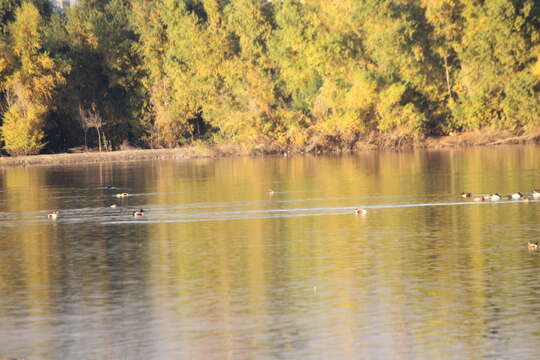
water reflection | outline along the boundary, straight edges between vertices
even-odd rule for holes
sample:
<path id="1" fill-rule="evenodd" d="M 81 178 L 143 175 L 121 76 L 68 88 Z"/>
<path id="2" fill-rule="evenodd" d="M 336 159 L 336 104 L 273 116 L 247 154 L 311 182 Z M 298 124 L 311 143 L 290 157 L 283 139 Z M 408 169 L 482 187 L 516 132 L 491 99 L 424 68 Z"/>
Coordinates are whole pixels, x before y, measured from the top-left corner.
<path id="1" fill-rule="evenodd" d="M 534 358 L 539 331 L 536 275 L 540 257 L 527 251 L 526 243 L 539 238 L 536 222 L 538 203 L 517 201 L 474 203 L 458 197 L 463 190 L 475 193 L 529 191 L 538 186 L 539 166 L 536 146 L 456 151 L 364 154 L 353 157 L 322 157 L 207 159 L 95 165 L 62 168 L 44 167 L 2 170 L 0 200 L 0 356 L 24 356 L 30 359 L 89 358 L 119 359 L 198 358 L 204 359 L 245 358 Z M 62 216 L 56 221 L 47 220 L 47 212 L 59 208 Z M 360 206 L 370 209 L 367 216 L 354 216 L 352 210 Z M 131 209 L 144 208 L 146 212 L 142 218 L 131 217 Z M 116 199 L 114 193 L 129 192 L 128 198 Z"/>

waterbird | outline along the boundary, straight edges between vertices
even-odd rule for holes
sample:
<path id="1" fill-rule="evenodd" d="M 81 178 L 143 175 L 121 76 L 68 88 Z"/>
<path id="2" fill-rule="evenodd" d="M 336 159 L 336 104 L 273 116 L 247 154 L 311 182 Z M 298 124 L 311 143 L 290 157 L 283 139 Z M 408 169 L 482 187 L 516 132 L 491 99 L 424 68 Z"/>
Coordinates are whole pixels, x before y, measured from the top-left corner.
<path id="1" fill-rule="evenodd" d="M 57 210 L 53 211 L 53 212 L 48 214 L 48 219 L 56 220 L 57 219 L 59 215 L 59 211 Z"/>
<path id="2" fill-rule="evenodd" d="M 136 217 L 143 216 L 144 212 L 144 210 L 142 209 L 138 209 L 140 210 L 136 210 L 132 212 L 132 215 Z"/>
<path id="3" fill-rule="evenodd" d="M 112 204 L 111 203 L 110 208 L 116 208 L 117 206 L 117 204 Z"/>
<path id="4" fill-rule="evenodd" d="M 532 191 L 532 194 L 533 198 L 540 198 L 540 190 L 535 189 L 535 190 Z"/>
<path id="5" fill-rule="evenodd" d="M 485 200 L 483 196 L 479 197 L 476 197 L 472 200 L 475 201 L 483 201 Z"/>
<path id="6" fill-rule="evenodd" d="M 461 195 L 461 197 L 466 198 L 468 198 L 472 196 L 472 195 L 473 194 L 469 193 L 462 192 Z"/>
<path id="7" fill-rule="evenodd" d="M 365 215 L 367 214 L 367 210 L 363 209 L 356 209 L 354 213 L 356 214 L 354 215 Z"/>
<path id="8" fill-rule="evenodd" d="M 115 195 L 117 198 L 122 198 L 127 197 L 130 195 L 127 193 L 119 193 Z"/>
<path id="9" fill-rule="evenodd" d="M 490 200 L 492 201 L 496 201 L 501 200 L 501 196 L 497 193 L 493 193 L 495 194 L 490 194 Z"/>
<path id="10" fill-rule="evenodd" d="M 535 243 L 528 242 L 528 250 L 533 251 L 537 251 L 539 246 L 538 242 L 533 242 Z"/>
<path id="11" fill-rule="evenodd" d="M 275 193 L 275 191 L 271 189 L 269 189 L 268 192 L 269 195 L 274 195 Z"/>
<path id="12" fill-rule="evenodd" d="M 505 195 L 501 197 L 505 200 L 510 200 L 512 199 L 512 195 Z"/>
<path id="13" fill-rule="evenodd" d="M 516 192 L 518 193 L 513 193 L 511 196 L 512 199 L 519 199 L 523 198 L 523 194 L 520 192 Z"/>

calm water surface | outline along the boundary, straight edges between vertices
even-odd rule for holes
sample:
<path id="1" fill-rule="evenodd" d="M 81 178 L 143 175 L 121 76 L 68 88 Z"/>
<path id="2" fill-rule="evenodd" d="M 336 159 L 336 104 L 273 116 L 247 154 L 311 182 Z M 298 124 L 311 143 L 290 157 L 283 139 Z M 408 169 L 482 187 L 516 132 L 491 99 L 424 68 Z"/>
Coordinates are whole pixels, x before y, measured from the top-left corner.
<path id="1" fill-rule="evenodd" d="M 540 188 L 540 147 L 503 147 L 457 151 L 394 153 L 373 153 L 342 157 L 278 157 L 124 163 L 67 167 L 9 168 L 0 171 L 0 356 L 42 359 L 537 359 L 540 340 L 540 254 L 528 252 L 526 242 L 540 240 L 538 218 L 540 202 L 507 201 L 478 203 L 458 196 L 462 191 L 512 193 Z M 47 213 L 60 208 L 59 220 L 47 220 Z M 142 218 L 131 217 L 131 210 L 141 208 L 146 211 Z M 369 210 L 366 216 L 355 216 L 352 211 L 359 207 Z M 131 195 L 123 200 L 113 196 L 122 191 Z"/>

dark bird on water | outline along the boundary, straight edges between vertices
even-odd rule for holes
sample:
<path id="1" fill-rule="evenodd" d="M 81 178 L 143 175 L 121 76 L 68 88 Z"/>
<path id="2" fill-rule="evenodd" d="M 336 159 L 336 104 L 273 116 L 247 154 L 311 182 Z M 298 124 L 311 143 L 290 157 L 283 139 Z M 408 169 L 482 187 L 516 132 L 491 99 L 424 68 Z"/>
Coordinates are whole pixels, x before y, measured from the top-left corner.
<path id="1" fill-rule="evenodd" d="M 132 215 L 136 217 L 141 216 L 143 216 L 144 212 L 144 210 L 142 209 L 137 210 L 133 211 Z"/>

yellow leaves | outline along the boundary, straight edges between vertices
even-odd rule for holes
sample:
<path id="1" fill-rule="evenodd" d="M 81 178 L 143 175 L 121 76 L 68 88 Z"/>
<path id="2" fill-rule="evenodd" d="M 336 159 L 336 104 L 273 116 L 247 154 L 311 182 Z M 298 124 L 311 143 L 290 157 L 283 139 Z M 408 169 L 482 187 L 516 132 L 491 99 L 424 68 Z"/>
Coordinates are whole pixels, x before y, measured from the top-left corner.
<path id="1" fill-rule="evenodd" d="M 331 29 L 343 32 L 353 31 L 357 26 L 354 21 L 352 15 L 357 11 L 358 3 L 353 0 L 329 0 L 325 1 L 320 1 L 319 6 L 320 19 L 328 25 Z"/>
<path id="2" fill-rule="evenodd" d="M 256 69 L 248 69 L 245 73 L 247 96 L 251 97 L 254 105 L 251 112 L 259 116 L 262 114 L 270 112 L 270 105 L 273 101 L 272 90 L 272 83 L 267 79 L 262 76 L 261 72 Z"/>
<path id="3" fill-rule="evenodd" d="M 238 37 L 240 46 L 241 56 L 246 59 L 254 60 L 258 60 L 263 56 L 264 46 L 270 36 L 271 30 L 271 26 L 266 20 L 263 14 L 260 5 L 250 0 L 238 0 L 230 3 L 226 9 L 226 15 L 227 27 Z"/>
<path id="4" fill-rule="evenodd" d="M 47 104 L 49 103 L 54 93 L 57 86 L 64 83 L 65 79 L 62 73 L 57 70 L 57 66 L 52 58 L 47 54 L 37 54 L 30 58 L 23 58 L 21 62 L 22 67 L 7 79 L 8 87 L 16 93 L 19 98 L 24 98 L 34 103 Z"/>
<path id="5" fill-rule="evenodd" d="M 461 25 L 458 20 L 459 15 L 461 11 L 461 6 L 457 0 L 422 0 L 422 5 L 426 10 L 426 16 L 429 22 L 436 27 L 435 32 L 440 34 L 440 35 L 447 40 L 453 40 L 457 35 L 458 30 Z"/>
<path id="6" fill-rule="evenodd" d="M 44 145 L 43 140 L 44 136 L 43 127 L 44 120 L 49 108 L 56 87 L 65 81 L 55 62 L 42 48 L 43 39 L 40 14 L 32 3 L 26 2 L 16 11 L 16 19 L 10 26 L 10 44 L 16 59 L 13 63 L 13 73 L 6 78 L 5 89 L 9 98 L 9 103 L 1 129 L 1 135 L 7 149 L 12 155 L 31 154 L 38 153 Z M 0 69 L 8 65 L 5 59 L 0 59 Z"/>
<path id="7" fill-rule="evenodd" d="M 365 73 L 361 72 L 357 72 L 353 78 L 353 83 L 351 88 L 346 95 L 345 100 L 345 105 L 350 109 L 356 108 L 360 110 L 367 110 L 367 108 L 371 106 L 378 95 L 377 90 L 377 85 L 374 80 L 369 79 Z"/>
<path id="8" fill-rule="evenodd" d="M 67 29 L 70 35 L 74 42 L 77 46 L 86 47 L 93 50 L 97 49 L 99 44 L 99 40 L 95 30 L 93 24 L 86 20 L 86 18 L 74 11 L 81 11 L 77 9 L 73 9 L 69 21 L 67 25 Z"/>
<path id="9" fill-rule="evenodd" d="M 7 70 L 8 64 L 7 60 L 5 58 L 1 58 L 0 56 L 0 74 Z"/>
<path id="10" fill-rule="evenodd" d="M 5 144 L 5 149 L 13 155 L 25 155 L 38 153 L 44 145 L 42 142 L 44 135 L 41 124 L 44 111 L 43 107 L 38 105 L 36 106 L 32 105 L 28 106 L 24 110 L 20 104 L 14 104 L 8 110 L 4 117 L 4 121 L 1 130 L 1 137 Z"/>
<path id="11" fill-rule="evenodd" d="M 340 107 L 340 99 L 338 99 L 338 88 L 335 82 L 329 80 L 324 83 L 323 86 L 319 89 L 319 93 L 313 102 L 312 108 L 312 112 L 315 118 L 322 118 L 326 117 L 331 110 L 335 107 Z"/>
<path id="12" fill-rule="evenodd" d="M 54 88 L 63 81 L 63 77 L 56 69 L 57 66 L 52 58 L 46 53 L 41 50 L 42 42 L 41 17 L 36 7 L 30 3 L 24 3 L 17 12 L 15 21 L 10 25 L 11 35 L 11 45 L 19 59 L 20 67 L 7 81 L 12 92 L 18 93 L 20 98 L 28 98 L 29 101 L 40 103 L 44 103 L 51 98 Z M 23 97 L 22 93 L 28 94 Z"/>
<path id="13" fill-rule="evenodd" d="M 318 134 L 325 136 L 338 136 L 344 140 L 349 140 L 353 138 L 364 129 L 357 114 L 348 110 L 347 112 L 333 114 L 323 120 L 320 121 L 316 124 L 315 129 Z"/>
<path id="14" fill-rule="evenodd" d="M 12 40 L 12 48 L 14 53 L 18 56 L 30 56 L 38 51 L 42 44 L 41 23 L 41 16 L 35 6 L 30 2 L 25 2 L 17 10 L 15 15 L 16 19 L 9 27 Z"/>
<path id="15" fill-rule="evenodd" d="M 10 46 L 4 42 L 2 38 L 0 38 L 0 90 L 3 86 L 3 85 L 1 81 L 3 75 L 5 75 L 13 65 L 14 60 L 13 55 L 11 52 Z"/>
<path id="16" fill-rule="evenodd" d="M 222 22 L 221 13 L 219 4 L 217 0 L 203 0 L 204 7 L 208 18 L 208 27 L 212 32 L 216 32 L 220 31 L 220 26 Z"/>
<path id="17" fill-rule="evenodd" d="M 336 82 L 327 80 L 321 88 L 312 106 L 312 114 L 316 117 L 317 121 L 313 128 L 316 134 L 325 137 L 338 137 L 342 143 L 349 144 L 353 142 L 361 132 L 366 130 L 367 123 L 363 115 L 368 112 L 374 101 L 376 101 L 376 84 L 364 77 L 362 72 L 358 72 L 351 77 L 353 84 L 349 90 L 344 89 Z"/>
<path id="18" fill-rule="evenodd" d="M 540 55 L 539 55 L 536 60 L 535 64 L 533 66 L 532 71 L 535 76 L 540 80 Z"/>

